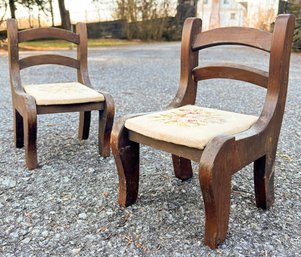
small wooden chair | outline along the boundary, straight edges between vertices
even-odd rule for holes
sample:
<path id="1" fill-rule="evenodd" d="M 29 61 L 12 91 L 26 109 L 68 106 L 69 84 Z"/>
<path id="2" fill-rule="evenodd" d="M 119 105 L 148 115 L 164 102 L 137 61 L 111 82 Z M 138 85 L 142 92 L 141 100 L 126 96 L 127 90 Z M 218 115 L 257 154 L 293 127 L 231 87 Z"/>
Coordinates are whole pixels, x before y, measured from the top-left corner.
<path id="1" fill-rule="evenodd" d="M 99 153 L 105 157 L 110 155 L 110 135 L 113 123 L 114 115 L 114 103 L 112 98 L 108 93 L 93 91 L 90 81 L 87 68 L 87 34 L 86 25 L 82 23 L 76 24 L 76 33 L 65 30 L 54 28 L 41 28 L 18 31 L 17 22 L 13 19 L 7 19 L 9 67 L 14 119 L 14 132 L 15 144 L 17 148 L 25 147 L 26 164 L 29 170 L 38 167 L 36 139 L 37 137 L 37 115 L 41 114 L 71 112 L 78 112 L 80 113 L 78 138 L 82 140 L 88 138 L 92 110 L 99 110 Z M 62 65 L 77 69 L 77 78 L 78 82 L 26 85 L 22 85 L 21 80 L 20 70 L 28 67 L 43 64 L 53 64 Z M 46 38 L 59 39 L 71 42 L 77 45 L 77 59 L 57 54 L 47 54 L 31 56 L 19 60 L 19 43 L 27 41 Z"/>
<path id="2" fill-rule="evenodd" d="M 224 241 L 227 234 L 230 210 L 231 176 L 250 163 L 254 162 L 254 178 L 256 202 L 257 206 L 266 209 L 270 207 L 274 200 L 274 192 L 273 188 L 274 172 L 273 168 L 277 146 L 285 105 L 288 81 L 289 64 L 292 38 L 294 29 L 294 15 L 280 15 L 276 21 L 273 33 L 266 32 L 251 28 L 234 27 L 220 28 L 205 32 L 201 32 L 201 20 L 197 18 L 188 18 L 185 22 L 182 35 L 181 52 L 181 66 L 180 83 L 176 96 L 169 106 L 167 111 L 123 117 L 114 125 L 111 140 L 112 151 L 115 158 L 119 179 L 119 188 L 118 203 L 123 206 L 129 206 L 137 200 L 139 177 L 139 147 L 140 143 L 171 153 L 176 177 L 182 180 L 189 179 L 192 175 L 191 160 L 199 162 L 199 178 L 203 197 L 205 212 L 205 244 L 213 248 Z M 238 80 L 252 83 L 267 89 L 266 98 L 262 112 L 259 117 L 195 106 L 197 82 L 213 78 L 221 78 Z M 270 53 L 269 72 L 237 64 L 215 64 L 207 66 L 198 66 L 198 52 L 203 49 L 220 45 L 240 45 L 256 48 Z"/>

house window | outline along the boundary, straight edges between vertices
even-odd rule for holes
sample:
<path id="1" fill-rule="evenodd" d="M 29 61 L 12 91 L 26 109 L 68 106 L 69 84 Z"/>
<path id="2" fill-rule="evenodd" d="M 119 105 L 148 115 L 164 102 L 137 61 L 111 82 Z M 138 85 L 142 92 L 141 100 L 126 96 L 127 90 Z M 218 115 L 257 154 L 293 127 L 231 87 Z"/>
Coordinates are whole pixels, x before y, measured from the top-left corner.
<path id="1" fill-rule="evenodd" d="M 229 4 L 230 1 L 228 0 L 223 0 L 224 5 L 225 4 Z"/>
<path id="2" fill-rule="evenodd" d="M 235 13 L 231 13 L 230 15 L 230 19 L 233 20 L 236 18 L 236 14 Z"/>

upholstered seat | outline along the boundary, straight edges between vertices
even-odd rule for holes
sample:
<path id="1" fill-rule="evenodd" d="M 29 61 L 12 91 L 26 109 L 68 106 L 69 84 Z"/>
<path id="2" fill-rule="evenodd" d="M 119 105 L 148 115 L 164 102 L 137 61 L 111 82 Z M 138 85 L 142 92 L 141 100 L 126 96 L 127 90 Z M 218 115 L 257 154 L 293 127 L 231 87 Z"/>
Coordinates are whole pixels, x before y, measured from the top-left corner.
<path id="1" fill-rule="evenodd" d="M 208 108 L 199 107 L 194 105 L 187 105 L 182 107 L 160 112 L 153 113 L 132 118 L 126 120 L 125 127 L 130 130 L 157 140 L 160 140 L 176 144 L 183 145 L 202 150 L 213 137 L 223 134 L 232 135 L 246 130 L 252 126 L 259 117 L 254 116 Z"/>
<path id="2" fill-rule="evenodd" d="M 92 102 L 98 102 L 105 101 L 104 96 L 96 91 L 78 82 L 70 82 L 68 83 L 62 83 L 42 84 L 24 85 L 24 89 L 26 93 L 34 97 L 38 105 L 53 105 L 68 104 L 72 104 Z"/>

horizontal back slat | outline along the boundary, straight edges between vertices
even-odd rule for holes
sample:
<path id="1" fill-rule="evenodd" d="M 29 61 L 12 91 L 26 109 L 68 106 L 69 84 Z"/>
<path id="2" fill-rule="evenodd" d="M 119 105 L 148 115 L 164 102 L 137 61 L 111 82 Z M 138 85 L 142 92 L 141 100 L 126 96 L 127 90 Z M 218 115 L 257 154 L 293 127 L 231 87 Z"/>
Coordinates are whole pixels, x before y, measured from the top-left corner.
<path id="1" fill-rule="evenodd" d="M 262 70 L 247 66 L 238 64 L 222 63 L 218 63 L 214 64 L 210 64 L 205 66 L 199 66 L 193 69 L 192 75 L 196 81 L 217 78 L 222 78 L 238 80 L 247 82 L 255 84 L 264 88 L 267 88 L 268 82 L 268 72 Z"/>
<path id="2" fill-rule="evenodd" d="M 30 56 L 19 60 L 20 69 L 23 69 L 32 66 L 44 64 L 53 64 L 62 65 L 78 69 L 80 68 L 80 64 L 78 60 L 66 56 L 58 55 L 54 55 L 48 54 L 46 55 L 42 55 Z"/>
<path id="3" fill-rule="evenodd" d="M 192 48 L 194 50 L 198 50 L 203 49 L 214 46 L 223 45 L 242 45 L 260 49 L 264 51 L 270 52 L 271 46 L 272 34 L 268 32 L 259 30 L 258 29 L 238 27 L 229 27 L 225 28 L 219 28 L 199 33 L 194 41 Z"/>
<path id="4" fill-rule="evenodd" d="M 79 35 L 76 34 L 72 32 L 56 28 L 37 28 L 33 29 L 25 30 L 18 32 L 18 41 L 19 43 L 32 40 L 43 39 L 59 39 L 68 41 L 77 44 L 79 44 Z"/>

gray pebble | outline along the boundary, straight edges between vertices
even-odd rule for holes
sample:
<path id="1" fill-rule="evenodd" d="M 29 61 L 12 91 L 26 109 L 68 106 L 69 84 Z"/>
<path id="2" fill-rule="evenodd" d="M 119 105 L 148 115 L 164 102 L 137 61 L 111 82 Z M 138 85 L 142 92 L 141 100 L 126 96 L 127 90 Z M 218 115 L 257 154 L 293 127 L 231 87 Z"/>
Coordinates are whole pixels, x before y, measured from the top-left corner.
<path id="1" fill-rule="evenodd" d="M 86 219 L 87 218 L 87 214 L 85 213 L 80 213 L 79 216 L 80 219 Z"/>
<path id="2" fill-rule="evenodd" d="M 15 187 L 17 182 L 15 182 L 17 181 L 9 177 L 3 177 L 5 178 L 0 178 L 0 183 L 1 187 L 9 189 L 9 188 L 13 188 Z"/>

